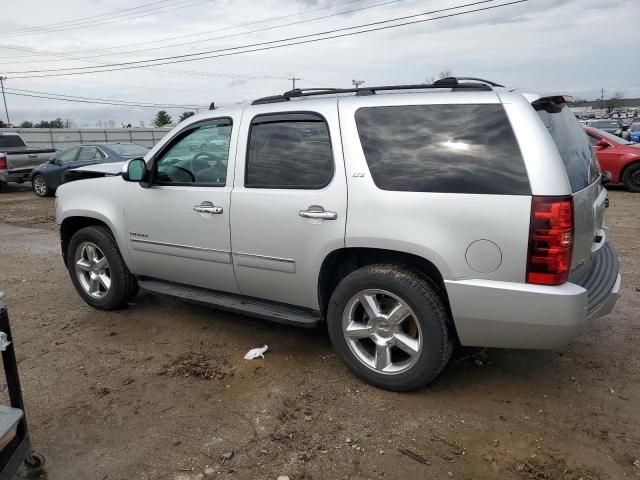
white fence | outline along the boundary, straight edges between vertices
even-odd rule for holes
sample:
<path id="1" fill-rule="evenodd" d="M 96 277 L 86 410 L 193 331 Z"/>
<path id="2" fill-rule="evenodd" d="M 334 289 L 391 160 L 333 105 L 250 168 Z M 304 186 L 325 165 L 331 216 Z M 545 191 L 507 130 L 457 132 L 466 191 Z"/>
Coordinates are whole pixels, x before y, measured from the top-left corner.
<path id="1" fill-rule="evenodd" d="M 61 150 L 85 143 L 103 143 L 128 142 L 140 144 L 149 147 L 153 146 L 169 132 L 171 128 L 130 128 L 96 129 L 91 128 L 83 129 L 71 129 L 19 128 L 0 128 L 0 133 L 7 132 L 18 132 L 30 147 L 53 148 Z"/>

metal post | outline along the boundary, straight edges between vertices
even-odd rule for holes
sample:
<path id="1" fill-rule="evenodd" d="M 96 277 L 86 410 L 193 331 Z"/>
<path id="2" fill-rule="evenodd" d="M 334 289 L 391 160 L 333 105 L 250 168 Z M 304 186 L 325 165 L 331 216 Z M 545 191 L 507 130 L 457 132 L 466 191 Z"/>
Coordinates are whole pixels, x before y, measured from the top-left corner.
<path id="1" fill-rule="evenodd" d="M 7 106 L 5 93 L 4 89 L 4 85 L 3 81 L 7 79 L 7 77 L 0 76 L 0 83 L 5 109 L 7 119 L 7 123 L 10 124 L 10 120 Z"/>

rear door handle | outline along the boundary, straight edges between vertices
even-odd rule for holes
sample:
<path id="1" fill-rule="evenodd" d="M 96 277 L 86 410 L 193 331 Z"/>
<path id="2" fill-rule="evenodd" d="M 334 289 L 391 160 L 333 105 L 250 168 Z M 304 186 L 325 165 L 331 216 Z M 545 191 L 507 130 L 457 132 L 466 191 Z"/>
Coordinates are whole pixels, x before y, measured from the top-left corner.
<path id="1" fill-rule="evenodd" d="M 193 210 L 199 213 L 218 214 L 223 214 L 223 207 L 216 206 L 211 203 L 212 202 L 204 201 L 199 205 L 194 205 Z"/>
<path id="2" fill-rule="evenodd" d="M 307 210 L 299 210 L 299 216 L 305 218 L 317 219 L 332 220 L 337 220 L 337 212 L 325 211 L 322 206 L 314 205 L 310 205 Z"/>

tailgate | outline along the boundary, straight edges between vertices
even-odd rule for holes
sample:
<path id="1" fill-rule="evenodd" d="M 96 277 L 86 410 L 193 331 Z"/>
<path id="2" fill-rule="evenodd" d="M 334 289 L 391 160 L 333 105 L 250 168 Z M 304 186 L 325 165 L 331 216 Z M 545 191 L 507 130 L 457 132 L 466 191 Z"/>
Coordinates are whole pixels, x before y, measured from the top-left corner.
<path id="1" fill-rule="evenodd" d="M 603 218 L 606 207 L 607 191 L 602 187 L 601 182 L 597 181 L 582 190 L 573 194 L 574 212 L 574 247 L 571 266 L 570 282 L 580 277 L 583 270 L 588 270 L 593 255 L 604 246 L 607 240 L 607 230 L 603 225 Z"/>

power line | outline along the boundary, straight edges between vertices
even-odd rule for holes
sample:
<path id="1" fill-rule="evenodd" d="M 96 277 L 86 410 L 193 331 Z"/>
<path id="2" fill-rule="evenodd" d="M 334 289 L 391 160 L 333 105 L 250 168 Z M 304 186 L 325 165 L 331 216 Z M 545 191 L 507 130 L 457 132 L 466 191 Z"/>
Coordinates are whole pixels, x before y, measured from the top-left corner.
<path id="1" fill-rule="evenodd" d="M 79 99 L 63 98 L 59 98 L 48 96 L 31 94 L 17 93 L 6 91 L 7 96 L 8 95 L 37 98 L 44 99 L 80 103 L 116 106 L 123 106 L 147 108 L 156 108 L 179 109 L 184 109 L 209 108 L 205 106 L 169 105 L 156 105 L 128 103 L 107 102 L 93 101 Z"/>
<path id="2" fill-rule="evenodd" d="M 297 21 L 278 25 L 271 26 L 259 29 L 242 32 L 192 41 L 134 50 L 129 50 L 119 51 L 107 54 L 76 57 L 64 56 L 64 60 L 52 60 L 55 61 L 68 61 L 101 58 L 105 56 L 121 55 L 135 53 L 172 48 L 234 37 L 241 36 L 302 24 L 348 14 L 401 2 L 407 0 L 389 0 L 384 2 L 322 16 Z M 41 59 L 21 62 L 10 62 L 14 64 L 41 63 Z"/>
<path id="3" fill-rule="evenodd" d="M 118 14 L 127 11 L 135 10 L 150 6 L 168 2 L 172 0 L 161 0 L 159 1 L 153 2 L 135 7 L 131 7 L 129 8 L 116 11 L 109 13 L 101 14 L 89 17 L 84 17 L 76 19 L 59 22 L 48 24 L 31 26 L 5 32 L 6 34 L 10 34 L 27 30 L 43 28 L 65 24 L 79 22 L 77 21 L 89 20 L 105 16 L 109 16 Z"/>
<path id="4" fill-rule="evenodd" d="M 193 7 L 212 0 L 183 0 L 162 7 L 154 8 L 145 10 L 132 15 L 128 14 L 110 18 L 100 21 L 85 21 L 53 28 L 34 29 L 25 29 L 22 31 L 7 32 L 2 34 L 5 36 L 18 36 L 33 35 L 56 32 L 72 29 L 86 28 L 115 22 L 116 21 L 129 20 L 146 17 L 160 13 L 164 13 L 183 8 Z M 183 5 L 186 3 L 192 3 L 191 5 Z M 166 8 L 168 7 L 175 7 L 173 8 Z"/>
<path id="5" fill-rule="evenodd" d="M 63 53 L 71 53 L 98 52 L 117 49 L 124 47 L 132 47 L 185 38 L 215 33 L 242 27 L 250 26 L 291 17 L 298 16 L 306 14 L 346 5 L 363 1 L 364 0 L 350 0 L 344 2 L 332 4 L 317 8 L 280 16 L 273 17 L 244 23 L 240 23 L 217 29 L 194 33 L 164 38 L 142 42 L 122 44 L 114 46 L 95 49 L 74 50 L 73 52 L 60 52 Z M 22 50 L 33 52 L 42 52 L 41 54 L 27 55 L 30 56 L 42 56 L 54 54 L 54 52 L 48 52 L 40 50 L 26 49 Z M 0 48 L 21 49 L 20 47 L 9 45 L 0 45 Z M 0 57 L 2 59 L 8 59 L 23 58 L 24 56 L 17 57 Z"/>
<path id="6" fill-rule="evenodd" d="M 76 95 L 69 95 L 50 92 L 36 91 L 24 89 L 12 88 L 7 88 L 7 91 L 23 93 L 37 94 L 49 96 L 55 96 L 67 98 L 87 100 L 91 100 L 108 102 L 119 103 L 134 103 L 137 105 L 144 104 L 150 106 L 184 108 L 182 107 L 201 108 L 208 108 L 204 105 L 186 104 L 161 104 L 150 102 L 140 102 L 123 100 L 88 97 Z"/>
<path id="7" fill-rule="evenodd" d="M 413 15 L 348 27 L 324 31 L 312 34 L 302 35 L 276 40 L 189 54 L 177 55 L 152 59 L 84 67 L 70 67 L 58 69 L 51 69 L 5 72 L 19 75 L 27 73 L 46 73 L 42 75 L 17 76 L 12 78 L 35 78 L 40 77 L 73 75 L 91 73 L 99 73 L 129 69 L 142 68 L 214 58 L 268 50 L 344 37 L 405 26 L 475 13 L 526 2 L 527 0 L 518 0 L 430 18 L 409 21 L 392 25 L 383 25 L 389 23 L 439 13 L 491 2 L 496 0 L 481 0 L 475 2 Z M 366 28 L 357 32 L 339 33 L 337 32 Z M 323 35 L 323 37 L 310 39 L 308 37 L 317 37 Z M 273 45 L 281 42 L 281 45 Z"/>

